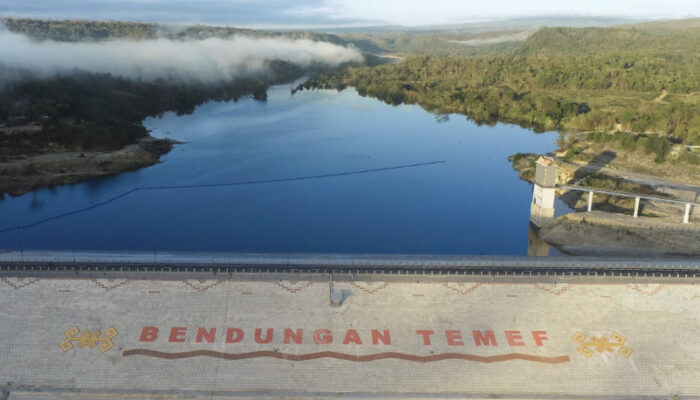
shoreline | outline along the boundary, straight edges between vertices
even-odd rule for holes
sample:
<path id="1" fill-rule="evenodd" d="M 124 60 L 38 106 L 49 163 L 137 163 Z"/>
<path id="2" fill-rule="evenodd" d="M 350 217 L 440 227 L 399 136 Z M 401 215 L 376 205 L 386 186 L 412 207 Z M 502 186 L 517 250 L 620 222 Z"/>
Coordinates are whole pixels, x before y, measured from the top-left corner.
<path id="1" fill-rule="evenodd" d="M 634 218 L 630 216 L 598 211 L 576 212 L 562 216 L 547 223 L 537 231 L 538 237 L 565 253 L 577 256 L 602 256 L 660 258 L 700 258 L 700 227 L 696 221 L 686 225 L 674 220 L 655 218 Z"/>
<path id="2" fill-rule="evenodd" d="M 46 153 L 26 157 L 21 157 L 4 162 L 0 162 L 0 195 L 20 196 L 42 187 L 47 187 L 77 183 L 95 178 L 104 177 L 147 167 L 159 163 L 161 157 L 171 151 L 174 145 L 183 143 L 169 139 L 159 139 L 149 135 L 132 144 L 125 146 L 120 149 L 108 152 L 66 152 Z"/>

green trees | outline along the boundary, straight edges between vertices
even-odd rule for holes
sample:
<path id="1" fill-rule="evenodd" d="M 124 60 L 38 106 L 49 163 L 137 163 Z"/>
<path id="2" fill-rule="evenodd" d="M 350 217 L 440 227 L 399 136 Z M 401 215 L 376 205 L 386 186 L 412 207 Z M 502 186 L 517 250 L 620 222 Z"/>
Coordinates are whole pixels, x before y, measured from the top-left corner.
<path id="1" fill-rule="evenodd" d="M 0 89 L 0 123 L 6 123 L 10 117 L 21 116 L 33 123 L 41 123 L 41 132 L 20 137 L 35 150 L 42 149 L 51 144 L 70 150 L 97 150 L 104 151 L 118 149 L 148 134 L 141 123 L 145 117 L 171 111 L 181 114 L 192 112 L 197 105 L 210 100 L 235 100 L 243 96 L 251 95 L 257 99 L 265 99 L 268 85 L 297 78 L 304 72 L 292 65 L 287 69 L 281 64 L 273 68 L 276 73 L 269 77 L 250 77 L 246 79 L 208 84 L 185 83 L 174 81 L 157 80 L 153 82 L 134 81 L 106 74 L 81 73 L 48 79 L 15 82 Z M 13 148 L 23 151 L 27 148 L 10 142 L 15 137 L 0 134 L 0 154 L 5 154 Z"/>
<path id="2" fill-rule="evenodd" d="M 685 100 L 695 98 L 693 92 L 700 91 L 700 64 L 640 53 L 588 55 L 561 55 L 553 58 L 536 56 L 510 55 L 463 58 L 449 57 L 410 57 L 400 63 L 347 69 L 344 74 L 338 73 L 316 77 L 307 82 L 306 87 L 340 88 L 349 85 L 355 86 L 360 94 L 376 97 L 391 104 L 403 102 L 420 104 L 428 110 L 463 113 L 478 123 L 510 122 L 537 129 L 552 129 L 581 131 L 612 130 L 619 124 L 623 130 L 638 133 L 657 133 L 685 143 L 697 142 L 698 138 L 700 107 Z M 669 93 L 670 101 L 653 101 L 664 89 Z"/>
<path id="3" fill-rule="evenodd" d="M 50 40 L 74 42 L 84 40 L 91 40 L 98 41 L 119 38 L 140 40 L 155 38 L 158 34 L 158 26 L 154 24 L 127 22 L 105 21 L 67 20 L 46 20 L 5 18 L 0 21 L 12 32 L 24 34 L 36 40 Z"/>

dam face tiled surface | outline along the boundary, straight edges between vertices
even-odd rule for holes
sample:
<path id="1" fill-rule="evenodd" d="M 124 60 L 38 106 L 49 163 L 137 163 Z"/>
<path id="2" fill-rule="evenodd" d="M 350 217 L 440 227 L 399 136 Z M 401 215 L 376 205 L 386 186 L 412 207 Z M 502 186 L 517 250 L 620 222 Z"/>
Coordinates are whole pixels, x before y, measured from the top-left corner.
<path id="1" fill-rule="evenodd" d="M 333 290 L 344 295 L 341 307 L 330 306 L 329 283 L 299 282 L 79 280 L 0 278 L 0 385 L 7 385 L 10 399 L 124 396 L 139 398 L 139 393 L 166 394 L 174 398 L 190 398 L 277 393 L 377 396 L 402 394 L 493 394 L 553 397 L 570 395 L 631 396 L 700 395 L 700 287 L 687 284 L 607 284 L 386 283 L 378 282 L 334 283 Z"/>

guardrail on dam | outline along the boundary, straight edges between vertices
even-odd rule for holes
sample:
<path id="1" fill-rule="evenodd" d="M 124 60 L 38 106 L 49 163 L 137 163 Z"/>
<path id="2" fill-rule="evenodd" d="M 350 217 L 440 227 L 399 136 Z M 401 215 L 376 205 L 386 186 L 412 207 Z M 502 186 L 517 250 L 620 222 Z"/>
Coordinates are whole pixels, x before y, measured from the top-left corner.
<path id="1" fill-rule="evenodd" d="M 579 277 L 652 279 L 657 278 L 700 278 L 700 260 L 684 259 L 650 260 L 556 257 L 540 258 L 511 256 L 438 256 L 416 255 L 281 254 L 182 254 L 126 253 L 8 252 L 0 252 L 0 276 L 31 276 L 96 278 L 101 277 L 131 277 L 161 279 L 201 278 L 225 279 L 229 278 L 274 279 L 281 273 L 288 279 L 293 275 L 300 280 L 380 280 L 463 279 L 509 277 L 529 277 L 574 278 Z"/>

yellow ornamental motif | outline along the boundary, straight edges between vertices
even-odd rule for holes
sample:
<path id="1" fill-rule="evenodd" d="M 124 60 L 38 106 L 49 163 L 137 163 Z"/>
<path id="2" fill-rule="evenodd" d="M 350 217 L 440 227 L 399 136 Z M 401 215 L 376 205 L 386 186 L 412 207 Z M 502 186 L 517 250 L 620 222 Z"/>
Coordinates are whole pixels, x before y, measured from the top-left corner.
<path id="1" fill-rule="evenodd" d="M 576 352 L 588 358 L 590 358 L 595 352 L 602 353 L 613 353 L 617 350 L 618 354 L 628 359 L 634 350 L 626 346 L 627 338 L 617 333 L 612 333 L 609 340 L 605 335 L 599 338 L 592 336 L 586 342 L 586 336 L 582 333 L 578 332 L 573 336 L 572 340 L 579 345 Z"/>
<path id="2" fill-rule="evenodd" d="M 59 346 L 63 352 L 67 352 L 74 347 L 75 343 L 77 343 L 78 348 L 88 347 L 91 348 L 95 347 L 99 343 L 98 349 L 103 353 L 115 346 L 112 339 L 118 335 L 117 330 L 113 327 L 109 327 L 104 331 L 105 336 L 101 336 L 100 329 L 93 332 L 87 330 L 82 332 L 77 326 L 74 326 L 64 332 L 65 339 Z"/>

